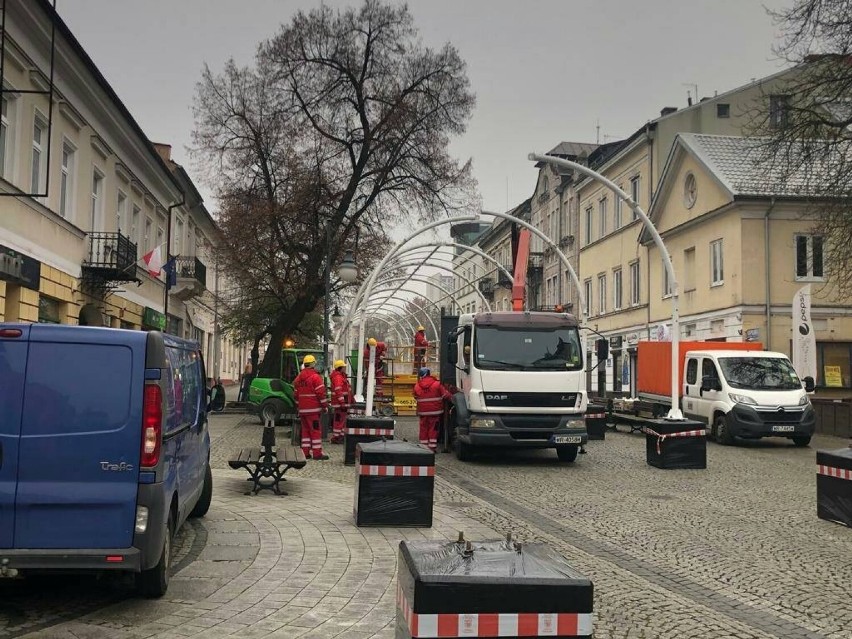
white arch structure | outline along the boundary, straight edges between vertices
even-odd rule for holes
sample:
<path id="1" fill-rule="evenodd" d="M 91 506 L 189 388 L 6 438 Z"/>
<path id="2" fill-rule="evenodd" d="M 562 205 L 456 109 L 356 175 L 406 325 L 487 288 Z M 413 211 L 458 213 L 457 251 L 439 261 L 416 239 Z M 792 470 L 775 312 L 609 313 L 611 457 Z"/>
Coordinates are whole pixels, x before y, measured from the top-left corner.
<path id="1" fill-rule="evenodd" d="M 672 290 L 671 298 L 672 304 L 672 352 L 671 409 L 666 417 L 671 420 L 683 420 L 684 418 L 679 406 L 679 299 L 678 285 L 671 260 L 662 238 L 647 215 L 633 199 L 613 182 L 599 173 L 582 164 L 556 157 L 534 153 L 529 153 L 528 160 L 547 163 L 576 171 L 593 179 L 607 187 L 619 198 L 628 205 L 641 220 L 651 235 L 655 244 L 661 255 Z"/>

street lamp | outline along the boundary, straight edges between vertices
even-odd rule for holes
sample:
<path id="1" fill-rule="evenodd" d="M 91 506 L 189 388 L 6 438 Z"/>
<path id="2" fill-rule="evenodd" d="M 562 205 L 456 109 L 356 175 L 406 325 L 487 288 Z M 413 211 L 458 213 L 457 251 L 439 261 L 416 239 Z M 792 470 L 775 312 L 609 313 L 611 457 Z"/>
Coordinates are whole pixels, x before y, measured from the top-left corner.
<path id="1" fill-rule="evenodd" d="M 331 261 L 332 257 L 330 228 L 326 225 L 326 260 L 324 272 L 324 317 L 323 348 L 325 367 L 325 372 L 330 373 L 329 351 L 330 333 L 329 319 L 330 315 Z M 351 251 L 346 252 L 337 272 L 341 280 L 347 283 L 353 282 L 357 279 L 358 271 L 356 262 Z M 335 305 L 334 314 L 334 319 L 338 319 L 340 315 Z"/>
<path id="2" fill-rule="evenodd" d="M 354 257 L 351 251 L 347 251 L 344 255 L 343 259 L 339 267 L 339 275 L 342 281 L 348 283 L 352 283 L 357 279 L 358 273 L 357 265 L 354 259 Z"/>

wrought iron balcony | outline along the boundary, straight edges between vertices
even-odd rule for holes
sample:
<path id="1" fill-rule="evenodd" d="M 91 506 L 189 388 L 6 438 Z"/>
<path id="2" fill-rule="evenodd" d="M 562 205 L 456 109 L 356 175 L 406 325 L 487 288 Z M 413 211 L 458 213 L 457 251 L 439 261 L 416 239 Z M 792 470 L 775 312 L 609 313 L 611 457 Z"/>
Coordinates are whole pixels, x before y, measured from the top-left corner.
<path id="1" fill-rule="evenodd" d="M 504 287 L 511 287 L 513 283 L 511 278 L 507 277 L 503 270 L 498 270 L 497 277 L 497 286 Z M 513 273 L 513 269 L 511 265 L 508 265 L 504 267 L 509 273 Z"/>
<path id="2" fill-rule="evenodd" d="M 180 299 L 185 300 L 202 294 L 206 288 L 206 266 L 196 257 L 175 257 L 176 281 L 176 286 L 171 290 L 171 294 Z"/>
<path id="3" fill-rule="evenodd" d="M 116 288 L 119 283 L 136 281 L 137 246 L 130 239 L 118 232 L 93 232 L 88 235 L 90 244 L 88 254 L 82 264 L 82 278 L 84 283 L 94 288 L 109 290 Z"/>
<path id="4" fill-rule="evenodd" d="M 495 286 L 495 281 L 491 278 L 483 278 L 478 281 L 478 287 L 480 291 L 486 296 L 493 295 Z"/>
<path id="5" fill-rule="evenodd" d="M 540 274 L 543 268 L 543 253 L 539 252 L 531 252 L 529 256 L 529 263 L 528 272 L 531 276 Z"/>

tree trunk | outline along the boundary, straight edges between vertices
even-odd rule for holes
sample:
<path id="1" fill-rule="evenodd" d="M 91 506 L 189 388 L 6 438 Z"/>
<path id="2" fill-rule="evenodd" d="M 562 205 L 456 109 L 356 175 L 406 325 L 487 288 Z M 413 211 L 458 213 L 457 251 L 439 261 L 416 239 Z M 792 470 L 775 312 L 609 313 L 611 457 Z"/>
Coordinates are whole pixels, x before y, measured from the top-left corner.
<path id="1" fill-rule="evenodd" d="M 265 332 L 256 335 L 253 344 L 250 355 L 251 359 L 251 373 L 256 376 L 258 372 L 259 366 L 259 346 L 260 342 L 266 334 Z"/>
<path id="2" fill-rule="evenodd" d="M 263 378 L 280 378 L 281 374 L 282 356 L 282 351 L 284 338 L 288 332 L 286 327 L 281 324 L 277 324 L 270 332 L 270 340 L 258 373 L 258 377 Z"/>

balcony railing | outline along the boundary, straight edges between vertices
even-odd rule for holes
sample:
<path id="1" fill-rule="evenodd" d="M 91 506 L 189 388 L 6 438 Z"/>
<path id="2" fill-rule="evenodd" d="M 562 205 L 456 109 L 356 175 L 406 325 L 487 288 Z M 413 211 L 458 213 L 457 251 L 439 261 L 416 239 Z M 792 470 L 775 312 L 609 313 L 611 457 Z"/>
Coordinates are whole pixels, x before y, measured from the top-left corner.
<path id="1" fill-rule="evenodd" d="M 124 282 L 136 280 L 137 245 L 119 232 L 94 232 L 89 234 L 90 245 L 88 254 L 82 265 L 85 272 L 95 279 L 100 279 L 105 281 Z"/>
<path id="2" fill-rule="evenodd" d="M 511 287 L 513 283 L 511 279 L 502 271 L 504 270 L 499 270 L 497 276 L 497 285 L 503 287 Z M 511 265 L 510 265 L 504 267 L 509 273 L 513 273 L 513 269 Z"/>
<path id="3" fill-rule="evenodd" d="M 175 261 L 177 277 L 187 279 L 193 279 L 206 288 L 206 266 L 196 257 L 178 257 Z"/>

